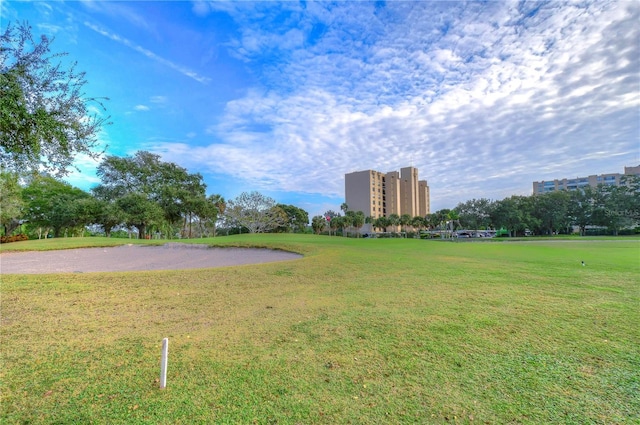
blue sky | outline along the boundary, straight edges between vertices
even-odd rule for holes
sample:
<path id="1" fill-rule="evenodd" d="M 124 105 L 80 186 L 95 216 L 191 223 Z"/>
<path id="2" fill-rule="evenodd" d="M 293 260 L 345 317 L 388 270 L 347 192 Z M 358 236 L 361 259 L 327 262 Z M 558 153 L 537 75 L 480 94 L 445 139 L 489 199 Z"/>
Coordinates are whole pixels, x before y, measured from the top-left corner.
<path id="1" fill-rule="evenodd" d="M 413 164 L 430 184 L 432 212 L 474 198 L 502 199 L 513 194 L 531 195 L 533 181 L 617 172 L 640 163 L 640 1 L 486 2 L 394 2 L 341 1 L 335 2 L 41 1 L 30 2 L 2 1 L 2 28 L 17 20 L 28 20 L 36 34 L 55 36 L 54 51 L 65 51 L 87 75 L 86 95 L 110 97 L 105 104 L 113 122 L 99 134 L 108 154 L 125 155 L 146 149 L 203 176 L 210 192 L 232 199 L 244 191 L 257 190 L 281 202 L 302 207 L 312 216 L 330 209 L 338 210 L 344 199 L 344 173 L 368 169 L 388 172 Z M 77 165 L 82 172 L 69 175 L 68 182 L 86 190 L 97 183 L 94 162 L 78 157 Z"/>

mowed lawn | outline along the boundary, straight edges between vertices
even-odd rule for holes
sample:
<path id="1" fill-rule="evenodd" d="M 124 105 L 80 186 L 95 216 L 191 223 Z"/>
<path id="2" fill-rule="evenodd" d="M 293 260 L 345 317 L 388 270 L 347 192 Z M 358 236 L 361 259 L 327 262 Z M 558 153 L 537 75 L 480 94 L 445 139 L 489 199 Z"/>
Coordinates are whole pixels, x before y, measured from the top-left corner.
<path id="1" fill-rule="evenodd" d="M 28 423 L 185 424 L 200 423 L 241 424 L 357 424 L 444 423 L 495 424 L 518 423 L 630 424 L 640 422 L 640 240 L 536 240 L 521 242 L 452 242 L 387 239 L 354 239 L 306 235 L 247 235 L 196 241 L 201 243 L 275 247 L 305 254 L 304 259 L 268 264 L 180 271 L 1 276 L 1 424 Z M 106 238 L 75 239 L 7 244 L 1 250 L 103 244 Z M 161 340 L 169 337 L 168 388 L 159 390 Z"/>

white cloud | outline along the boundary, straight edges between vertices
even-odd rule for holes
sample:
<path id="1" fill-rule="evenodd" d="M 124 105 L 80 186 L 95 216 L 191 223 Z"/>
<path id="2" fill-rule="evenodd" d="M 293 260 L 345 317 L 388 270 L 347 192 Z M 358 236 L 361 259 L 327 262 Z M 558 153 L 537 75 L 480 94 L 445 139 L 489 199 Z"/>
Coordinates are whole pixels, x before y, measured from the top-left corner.
<path id="1" fill-rule="evenodd" d="M 347 2 L 334 5 L 309 3 L 306 10 L 285 3 L 290 19 L 299 22 L 294 31 L 273 27 L 276 11 L 266 5 L 207 5 L 224 9 L 241 23 L 241 36 L 228 45 L 235 55 L 258 67 L 265 87 L 249 90 L 246 96 L 228 103 L 225 115 L 206 130 L 216 140 L 207 146 L 190 147 L 183 143 L 163 143 L 155 146 L 180 162 L 239 178 L 261 188 L 343 196 L 343 173 L 370 168 L 388 172 L 413 163 L 430 183 L 434 200 L 443 207 L 476 197 L 502 197 L 517 193 L 530 193 L 532 181 L 575 174 L 620 172 L 625 161 L 638 160 L 638 125 L 640 51 L 639 4 L 634 2 L 552 3 L 517 4 L 496 2 L 485 5 L 456 3 L 388 2 L 385 9 L 375 11 L 370 3 Z M 272 56 L 275 48 L 283 60 L 277 67 L 262 66 L 261 59 Z M 314 26 L 322 25 L 322 35 L 311 45 L 306 42 Z M 202 14 L 207 13 L 202 4 L 194 5 Z"/>
<path id="2" fill-rule="evenodd" d="M 137 111 L 148 111 L 151 109 L 148 106 L 139 104 L 140 105 L 137 105 L 133 108 Z"/>
<path id="3" fill-rule="evenodd" d="M 168 100 L 166 96 L 156 95 L 157 96 L 153 96 L 150 98 L 150 102 L 156 104 L 165 104 L 169 101 Z"/>
<path id="4" fill-rule="evenodd" d="M 183 66 L 166 59 L 143 47 L 134 43 L 129 40 L 114 33 L 112 33 L 100 27 L 89 22 L 84 22 L 84 25 L 94 31 L 110 39 L 126 46 L 142 54 L 148 58 L 166 66 L 182 74 L 187 77 L 191 78 L 200 83 L 205 84 L 209 83 L 211 79 L 207 77 L 202 76 L 195 72 Z"/>

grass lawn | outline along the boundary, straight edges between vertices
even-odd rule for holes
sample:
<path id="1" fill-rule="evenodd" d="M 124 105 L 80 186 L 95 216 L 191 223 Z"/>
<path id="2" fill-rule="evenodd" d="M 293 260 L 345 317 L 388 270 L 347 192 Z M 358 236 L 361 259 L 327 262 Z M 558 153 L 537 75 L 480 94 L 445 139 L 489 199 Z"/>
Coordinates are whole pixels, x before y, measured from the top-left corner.
<path id="1" fill-rule="evenodd" d="M 0 423 L 27 423 L 190 424 L 195 423 L 256 424 L 545 423 L 640 423 L 640 239 L 605 240 L 494 242 L 452 242 L 388 239 L 353 239 L 305 235 L 245 235 L 196 241 L 221 245 L 268 246 L 303 253 L 304 259 L 268 264 L 180 271 L 1 276 Z M 1 250 L 63 248 L 128 242 L 95 237 L 7 243 Z M 158 389 L 161 339 L 170 339 L 167 389 Z"/>

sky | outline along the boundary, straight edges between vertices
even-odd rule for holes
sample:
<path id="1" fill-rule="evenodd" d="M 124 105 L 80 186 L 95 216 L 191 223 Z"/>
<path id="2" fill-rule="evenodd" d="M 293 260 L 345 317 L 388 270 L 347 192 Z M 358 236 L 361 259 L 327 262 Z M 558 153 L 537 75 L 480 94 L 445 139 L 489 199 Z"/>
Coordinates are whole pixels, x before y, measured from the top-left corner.
<path id="1" fill-rule="evenodd" d="M 413 165 L 430 186 L 432 212 L 476 198 L 502 199 L 512 195 L 531 195 L 533 181 L 622 172 L 624 167 L 640 165 L 640 1 L 563 1 L 559 2 L 457 1 L 212 2 L 202 1 L 0 1 L 2 31 L 11 23 L 28 20 L 35 35 L 54 36 L 52 51 L 69 53 L 63 62 L 77 61 L 77 69 L 86 72 L 86 96 L 105 97 L 106 112 L 92 104 L 92 112 L 110 117 L 112 124 L 103 128 L 98 137 L 106 155 L 126 156 L 145 149 L 204 177 L 208 192 L 232 199 L 243 192 L 258 191 L 282 203 L 304 208 L 311 217 L 331 209 L 337 212 L 344 201 L 344 174 L 369 169 L 387 172 Z M 100 182 L 95 173 L 98 163 L 80 156 L 66 181 L 87 191 Z"/>

